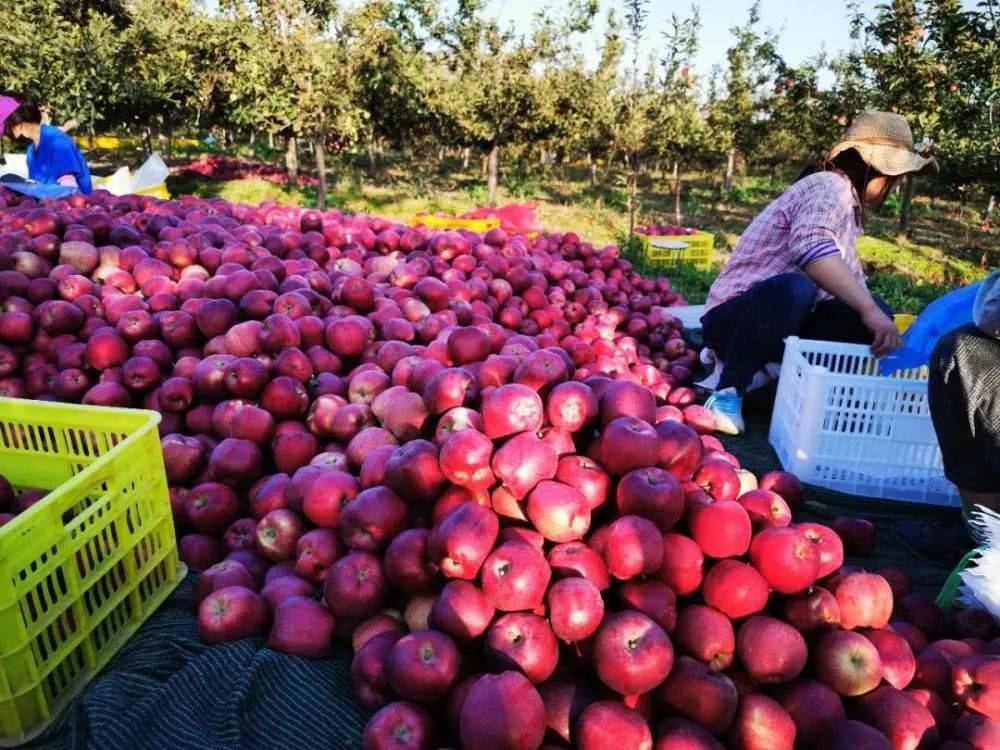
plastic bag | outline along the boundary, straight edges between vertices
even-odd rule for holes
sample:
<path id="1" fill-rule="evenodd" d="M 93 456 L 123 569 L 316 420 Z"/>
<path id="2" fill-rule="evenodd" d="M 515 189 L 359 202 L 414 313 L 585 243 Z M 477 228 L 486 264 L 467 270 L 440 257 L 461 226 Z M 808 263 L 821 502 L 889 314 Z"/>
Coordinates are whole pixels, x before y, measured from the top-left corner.
<path id="1" fill-rule="evenodd" d="M 931 354 L 941 336 L 973 320 L 973 308 L 976 297 L 983 282 L 977 282 L 940 297 L 925 308 L 902 337 L 904 344 L 902 348 L 883 357 L 878 364 L 883 375 L 891 374 L 897 370 L 920 367 L 929 363 Z"/>
<path id="2" fill-rule="evenodd" d="M 4 182 L 2 186 L 10 190 L 35 198 L 36 200 L 55 199 L 62 199 L 80 191 L 76 186 L 67 186 L 56 184 L 45 184 L 30 182 L 8 183 Z"/>
<path id="3" fill-rule="evenodd" d="M 4 175 L 11 174 L 27 180 L 29 175 L 28 171 L 26 154 L 20 153 L 7 153 L 5 156 L 5 162 L 0 165 L 0 175 Z"/>
<path id="4" fill-rule="evenodd" d="M 132 173 L 128 167 L 121 167 L 99 186 L 116 196 L 135 194 L 164 183 L 169 174 L 169 170 L 158 153 L 154 153 L 147 160 L 136 172 Z"/>

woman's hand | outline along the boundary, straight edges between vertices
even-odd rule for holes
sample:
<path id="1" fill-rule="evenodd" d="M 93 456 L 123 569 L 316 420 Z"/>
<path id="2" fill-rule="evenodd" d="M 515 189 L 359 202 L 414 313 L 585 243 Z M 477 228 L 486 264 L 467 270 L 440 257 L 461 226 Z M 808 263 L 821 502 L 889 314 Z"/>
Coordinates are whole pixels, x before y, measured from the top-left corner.
<path id="1" fill-rule="evenodd" d="M 870 348 L 873 356 L 880 357 L 902 347 L 903 343 L 895 324 L 877 305 L 873 304 L 860 313 L 862 323 L 873 333 L 873 341 Z"/>

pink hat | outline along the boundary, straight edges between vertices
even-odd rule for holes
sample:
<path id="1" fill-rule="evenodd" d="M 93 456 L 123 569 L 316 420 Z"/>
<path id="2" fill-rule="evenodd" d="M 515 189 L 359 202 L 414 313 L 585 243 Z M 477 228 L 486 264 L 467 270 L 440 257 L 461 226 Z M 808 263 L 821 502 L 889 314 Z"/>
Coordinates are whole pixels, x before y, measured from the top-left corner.
<path id="1" fill-rule="evenodd" d="M 8 116 L 14 112 L 19 106 L 18 101 L 9 96 L 0 96 L 0 135 L 4 135 L 5 122 Z"/>

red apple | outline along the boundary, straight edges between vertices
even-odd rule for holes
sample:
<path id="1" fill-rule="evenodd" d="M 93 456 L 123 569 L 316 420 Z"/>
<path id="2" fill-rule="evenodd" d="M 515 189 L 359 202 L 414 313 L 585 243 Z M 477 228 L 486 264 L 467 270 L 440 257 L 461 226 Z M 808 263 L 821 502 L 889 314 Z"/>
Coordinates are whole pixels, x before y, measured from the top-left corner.
<path id="1" fill-rule="evenodd" d="M 363 750 L 420 750 L 429 747 L 434 733 L 434 722 L 427 710 L 416 704 L 406 701 L 396 701 L 381 708 L 369 721 L 365 729 L 362 739 Z"/>
<path id="2" fill-rule="evenodd" d="M 833 530 L 840 536 L 844 544 L 845 551 L 849 554 L 868 558 L 874 554 L 877 541 L 877 534 L 874 524 L 865 519 L 840 516 L 834 519 L 832 526 Z"/>
<path id="3" fill-rule="evenodd" d="M 636 611 L 626 611 L 606 616 L 594 639 L 594 664 L 598 677 L 608 687 L 625 696 L 633 696 L 648 692 L 660 685 L 670 672 L 674 660 L 672 643 L 666 633 L 646 615 Z"/>
<path id="4" fill-rule="evenodd" d="M 861 715 L 865 717 L 868 723 L 883 733 L 893 748 L 909 748 L 913 750 L 923 750 L 938 747 L 939 731 L 930 712 L 913 697 L 904 692 L 888 686 L 881 686 L 862 698 L 859 704 Z"/>
<path id="5" fill-rule="evenodd" d="M 321 584 L 325 578 L 327 569 L 342 555 L 342 546 L 340 540 L 334 531 L 329 529 L 317 528 L 306 532 L 300 536 L 296 544 L 296 553 L 295 574 L 315 584 Z"/>
<path id="6" fill-rule="evenodd" d="M 590 637 L 597 629 L 604 615 L 604 603 L 599 590 L 594 584 L 582 577 L 568 577 L 556 581 L 549 590 L 547 598 L 549 621 L 556 636 L 567 642 L 581 641 Z"/>
<path id="7" fill-rule="evenodd" d="M 692 593 L 702 584 L 704 563 L 704 556 L 699 546 L 689 537 L 675 533 L 667 533 L 662 537 L 663 561 L 656 574 L 657 578 L 671 587 L 678 596 L 684 596 Z"/>
<path id="8" fill-rule="evenodd" d="M 814 654 L 814 662 L 818 679 L 841 695 L 849 697 L 864 695 L 877 687 L 882 679 L 882 665 L 879 652 L 873 644 L 861 634 L 847 631 L 833 631 L 824 635 L 817 643 Z"/>
<path id="9" fill-rule="evenodd" d="M 784 599 L 782 603 L 783 613 L 786 620 L 804 634 L 810 634 L 838 627 L 840 620 L 840 611 L 836 598 L 827 590 L 819 586 L 813 586 L 808 590 L 796 595 Z"/>
<path id="10" fill-rule="evenodd" d="M 883 679 L 892 686 L 898 689 L 905 689 L 913 679 L 916 669 L 916 662 L 913 652 L 905 638 L 888 629 L 862 630 L 862 635 L 868 639 L 875 647 L 878 652 L 882 668 Z"/>
<path id="11" fill-rule="evenodd" d="M 358 619 L 370 616 L 380 609 L 386 595 L 386 583 L 378 558 L 368 552 L 351 552 L 338 560 L 328 569 L 323 588 L 325 604 L 337 618 Z"/>
<path id="12" fill-rule="evenodd" d="M 434 601 L 429 617 L 431 626 L 450 636 L 460 643 L 466 643 L 475 639 L 485 633 L 493 618 L 495 610 L 480 589 L 466 580 L 456 579 L 448 582 L 440 591 Z"/>
<path id="13" fill-rule="evenodd" d="M 551 676 L 558 662 L 558 642 L 547 620 L 539 615 L 525 612 L 513 612 L 500 617 L 490 627 L 486 635 L 485 655 L 488 662 L 498 669 L 518 669 L 535 685 L 541 684 Z"/>
<path id="14" fill-rule="evenodd" d="M 737 653 L 743 666 L 752 678 L 759 684 L 770 684 L 788 682 L 796 678 L 805 667 L 808 657 L 808 649 L 805 639 L 795 628 L 782 621 L 766 616 L 756 615 L 751 617 L 741 625 L 737 634 Z"/>
<path id="15" fill-rule="evenodd" d="M 647 722 L 640 713 L 627 707 L 619 701 L 606 700 L 592 703 L 581 712 L 576 725 L 576 746 L 582 750 L 620 750 L 624 748 L 639 750 L 652 750 L 652 736 Z"/>
<path id="16" fill-rule="evenodd" d="M 421 631 L 408 634 L 396 642 L 389 656 L 387 664 L 387 675 L 390 686 L 397 694 L 406 699 L 423 702 L 436 701 L 444 695 L 457 676 L 461 662 L 461 654 L 451 639 L 442 633 L 435 631 Z"/>
<path id="17" fill-rule="evenodd" d="M 1000 721 L 1000 656 L 972 655 L 959 660 L 953 665 L 952 676 L 953 692 L 959 704 L 964 708 L 981 714 L 994 721 Z"/>
<path id="18" fill-rule="evenodd" d="M 572 542 L 553 546 L 548 555 L 548 562 L 556 579 L 577 576 L 585 578 L 601 591 L 607 588 L 610 584 L 610 575 L 606 565 L 600 554 L 587 545 L 581 542 Z"/>
<path id="19" fill-rule="evenodd" d="M 795 744 L 796 726 L 791 716 L 777 701 L 762 694 L 753 694 L 742 697 L 730 733 L 730 747 L 738 750 L 792 750 Z"/>
<path id="20" fill-rule="evenodd" d="M 537 609 L 542 604 L 551 575 L 551 570 L 543 555 L 531 545 L 521 542 L 507 542 L 498 546 L 486 559 L 482 566 L 481 586 L 487 599 L 496 609 L 506 612 Z"/>
<path id="21" fill-rule="evenodd" d="M 728 729 L 736 714 L 738 702 L 736 687 L 728 677 L 711 670 L 703 664 L 687 656 L 680 656 L 661 688 L 664 701 L 670 708 L 715 733 L 722 733 Z"/>
<path id="22" fill-rule="evenodd" d="M 850 630 L 861 627 L 867 627 L 881 629 L 887 625 L 893 609 L 892 593 L 888 583 L 880 575 L 857 572 L 849 574 L 839 579 L 832 590 L 840 609 L 841 627 Z"/>
<path id="23" fill-rule="evenodd" d="M 707 557 L 719 558 L 739 557 L 746 553 L 750 546 L 752 527 L 748 514 L 738 503 L 731 501 L 721 501 L 691 508 L 688 512 L 688 524 L 692 537 Z"/>
<path id="24" fill-rule="evenodd" d="M 522 433 L 511 438 L 494 453 L 491 466 L 494 474 L 518 501 L 522 499 L 541 481 L 555 478 L 558 461 L 558 456 L 550 444 L 540 439 L 533 433 Z"/>
<path id="25" fill-rule="evenodd" d="M 520 672 L 509 671 L 494 675 L 483 675 L 476 680 L 470 689 L 462 707 L 460 718 L 460 734 L 462 746 L 482 750 L 534 750 L 541 744 L 545 730 L 545 709 L 542 700 L 534 686 Z"/>
<path id="26" fill-rule="evenodd" d="M 584 496 L 570 485 L 554 481 L 545 480 L 538 483 L 527 496 L 526 515 L 533 525 L 547 540 L 558 543 L 575 541 L 583 537 L 590 525 L 590 510 Z"/>
<path id="27" fill-rule="evenodd" d="M 705 602 L 733 619 L 739 619 L 762 611 L 767 604 L 769 589 L 766 581 L 754 567 L 738 561 L 726 559 L 717 563 L 706 574 L 702 589 Z"/>
<path id="28" fill-rule="evenodd" d="M 254 581 L 247 569 L 241 564 L 234 561 L 225 560 L 208 568 L 199 575 L 194 591 L 194 601 L 196 605 L 200 604 L 207 596 L 218 589 L 233 586 L 242 586 L 251 590 L 256 590 Z"/>
<path id="29" fill-rule="evenodd" d="M 632 470 L 656 465 L 659 457 L 659 438 L 655 430 L 649 423 L 631 416 L 622 416 L 614 419 L 607 424 L 601 434 L 597 450 L 601 463 L 612 476 L 622 476 Z"/>
<path id="30" fill-rule="evenodd" d="M 779 688 L 776 697 L 792 718 L 796 726 L 796 739 L 799 744 L 812 746 L 808 743 L 817 743 L 846 718 L 844 706 L 838 694 L 826 685 L 813 679 L 799 679 Z"/>
<path id="31" fill-rule="evenodd" d="M 294 596 L 285 600 L 274 612 L 274 621 L 267 645 L 275 650 L 307 658 L 318 659 L 327 657 L 331 654 L 335 623 L 333 615 L 317 601 L 304 597 Z"/>
<path id="32" fill-rule="evenodd" d="M 297 542 L 302 535 L 304 529 L 301 518 L 295 512 L 285 509 L 277 509 L 269 512 L 259 521 L 256 534 L 258 551 L 266 558 L 275 562 L 289 559 L 295 556 Z"/>
<path id="33" fill-rule="evenodd" d="M 772 588 L 782 594 L 796 594 L 809 588 L 817 579 L 819 568 L 819 555 L 816 547 L 801 530 L 793 528 L 769 527 L 756 534 L 750 546 L 750 558 L 753 564 Z"/>
<path id="34" fill-rule="evenodd" d="M 427 555 L 430 562 L 439 568 L 445 577 L 474 580 L 495 543 L 499 529 L 499 522 L 494 512 L 475 503 L 465 502 L 453 508 L 435 525 L 427 541 Z"/>
<path id="35" fill-rule="evenodd" d="M 676 628 L 672 637 L 680 649 L 715 671 L 726 670 L 732 665 L 736 648 L 735 632 L 731 621 L 725 614 L 709 606 L 697 604 L 693 604 L 681 608 L 678 613 Z"/>
<path id="36" fill-rule="evenodd" d="M 208 644 L 213 644 L 253 637 L 261 634 L 266 626 L 268 615 L 263 599 L 255 592 L 242 586 L 231 586 L 218 589 L 209 594 L 198 606 L 198 621 L 199 637 Z"/>
<path id="37" fill-rule="evenodd" d="M 607 543 L 604 550 L 604 558 L 610 573 L 616 578 L 625 580 L 642 575 L 651 575 L 659 569 L 663 560 L 662 534 L 651 520 L 635 515 L 624 515 L 612 522 L 609 527 Z"/>
<path id="38" fill-rule="evenodd" d="M 782 471 L 774 471 L 763 474 L 758 483 L 759 488 L 777 493 L 791 506 L 795 506 L 801 502 L 803 491 L 802 482 L 793 474 Z"/>
<path id="39" fill-rule="evenodd" d="M 839 569 L 843 563 L 844 552 L 842 543 L 839 536 L 829 527 L 815 523 L 799 523 L 794 526 L 804 533 L 809 540 L 816 546 L 819 554 L 819 568 L 817 574 L 818 579 L 824 579 Z"/>

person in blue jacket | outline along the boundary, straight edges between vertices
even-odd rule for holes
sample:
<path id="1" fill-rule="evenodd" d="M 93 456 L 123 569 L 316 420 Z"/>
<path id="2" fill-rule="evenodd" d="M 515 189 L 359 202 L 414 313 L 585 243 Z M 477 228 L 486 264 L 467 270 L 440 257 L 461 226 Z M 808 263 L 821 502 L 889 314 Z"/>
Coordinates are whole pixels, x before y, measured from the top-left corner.
<path id="1" fill-rule="evenodd" d="M 43 124 L 41 114 L 36 104 L 21 101 L 13 112 L 9 114 L 3 124 L 4 132 L 8 137 L 29 141 L 27 149 L 27 163 L 30 180 L 42 184 L 74 185 L 84 194 L 92 193 L 91 177 L 86 160 L 75 142 L 63 130 L 48 124 Z"/>

